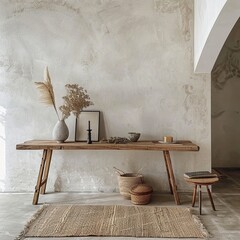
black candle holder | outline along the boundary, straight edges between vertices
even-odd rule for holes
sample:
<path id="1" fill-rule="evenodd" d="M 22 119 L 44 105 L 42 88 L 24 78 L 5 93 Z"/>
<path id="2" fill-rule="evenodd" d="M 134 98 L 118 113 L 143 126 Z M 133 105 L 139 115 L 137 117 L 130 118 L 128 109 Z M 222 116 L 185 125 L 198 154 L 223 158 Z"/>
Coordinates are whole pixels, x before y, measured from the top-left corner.
<path id="1" fill-rule="evenodd" d="M 87 128 L 88 133 L 87 144 L 92 144 L 91 135 L 92 128 L 91 130 L 90 125 L 90 121 L 88 121 L 88 130 Z"/>

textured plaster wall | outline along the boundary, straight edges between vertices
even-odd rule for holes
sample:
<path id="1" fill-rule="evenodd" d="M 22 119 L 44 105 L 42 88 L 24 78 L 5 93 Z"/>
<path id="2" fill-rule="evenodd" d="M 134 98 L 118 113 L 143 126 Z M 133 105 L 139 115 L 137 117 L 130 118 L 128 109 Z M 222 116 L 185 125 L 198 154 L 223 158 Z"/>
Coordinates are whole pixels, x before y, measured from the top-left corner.
<path id="1" fill-rule="evenodd" d="M 240 34 L 239 30 L 240 26 L 240 20 L 238 20 L 227 39 L 219 55 L 212 72 L 212 156 L 213 166 L 218 167 L 240 167 L 240 151 L 239 147 L 240 139 L 240 124 L 239 126 L 240 118 L 239 114 L 240 112 L 240 97 L 239 93 L 240 89 Z"/>
<path id="2" fill-rule="evenodd" d="M 89 109 L 101 110 L 103 117 L 101 129 L 101 137 L 121 136 L 125 138 L 130 130 L 142 132 L 141 139 L 161 139 L 166 134 L 171 134 L 178 139 L 190 139 L 201 147 L 200 152 L 172 152 L 172 158 L 179 190 L 188 188 L 183 179 L 183 172 L 193 170 L 210 169 L 211 161 L 210 132 L 210 81 L 208 75 L 194 75 L 193 70 L 193 0 L 170 1 L 160 0 L 134 0 L 124 1 L 118 0 L 66 1 L 62 0 L 14 1 L 0 1 L 0 95 L 1 117 L 1 147 L 6 150 L 1 159 L 2 170 L 1 175 L 1 191 L 33 191 L 40 163 L 41 151 L 15 151 L 15 144 L 31 139 L 50 139 L 53 127 L 57 120 L 54 111 L 40 103 L 34 82 L 42 80 L 43 68 L 48 64 L 56 95 L 57 105 L 61 105 L 61 97 L 65 94 L 64 87 L 65 83 L 78 83 L 87 89 L 95 105 Z M 113 165 L 128 172 L 142 172 L 145 176 L 146 181 L 152 185 L 155 191 L 165 191 L 169 189 L 162 153 L 155 152 L 123 151 L 109 152 L 105 151 L 85 152 L 65 152 L 54 152 L 47 191 L 74 191 L 111 192 L 118 191 L 117 180 Z M 67 123 L 71 133 L 70 140 L 72 139 L 74 118 L 68 118 Z"/>

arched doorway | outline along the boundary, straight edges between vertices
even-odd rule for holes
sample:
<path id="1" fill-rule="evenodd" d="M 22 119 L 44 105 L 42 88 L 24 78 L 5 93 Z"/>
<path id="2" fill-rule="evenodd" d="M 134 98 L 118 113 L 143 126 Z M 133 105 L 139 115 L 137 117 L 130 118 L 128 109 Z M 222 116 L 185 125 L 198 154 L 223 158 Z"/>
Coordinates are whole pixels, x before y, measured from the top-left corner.
<path id="1" fill-rule="evenodd" d="M 229 178 L 233 182 L 237 183 L 240 178 L 240 30 L 240 19 L 238 19 L 222 48 L 216 61 L 211 74 L 212 83 L 211 84 L 211 90 L 212 128 L 212 167 L 222 175 Z"/>

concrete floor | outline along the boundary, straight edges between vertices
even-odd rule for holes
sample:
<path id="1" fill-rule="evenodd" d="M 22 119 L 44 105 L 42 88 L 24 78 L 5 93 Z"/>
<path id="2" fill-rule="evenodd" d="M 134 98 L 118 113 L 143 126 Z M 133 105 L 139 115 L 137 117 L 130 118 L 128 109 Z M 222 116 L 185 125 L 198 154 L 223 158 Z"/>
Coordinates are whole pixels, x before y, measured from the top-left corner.
<path id="1" fill-rule="evenodd" d="M 114 204 L 131 205 L 130 201 L 122 198 L 119 194 L 108 194 L 104 193 L 98 194 L 62 193 L 49 193 L 45 195 L 40 195 L 39 201 L 40 205 L 34 206 L 31 204 L 33 195 L 29 193 L 0 193 L 0 240 L 14 240 L 23 229 L 25 224 L 42 204 L 46 203 L 50 204 L 59 203 L 98 204 Z M 222 177 L 220 182 L 215 185 L 213 197 L 217 211 L 213 212 L 206 193 L 203 198 L 203 215 L 199 216 L 199 217 L 208 231 L 211 235 L 213 240 L 234 240 L 240 240 L 240 171 L 232 177 L 230 172 Z M 151 204 L 149 205 L 170 206 L 174 206 L 173 196 L 169 194 L 157 194 L 153 196 Z M 194 214 L 198 215 L 198 207 L 192 208 L 191 207 L 191 193 L 180 193 L 181 206 L 186 206 L 191 208 L 193 213 Z M 104 237 L 82 237 L 77 238 L 54 238 L 56 240 L 65 239 L 72 240 L 81 239 L 88 240 L 92 239 L 96 240 L 100 239 L 104 239 Z M 115 238 L 107 237 L 106 240 L 139 239 L 137 238 L 125 238 L 119 237 Z M 47 240 L 52 240 L 52 238 L 28 238 L 28 240 L 38 240 L 42 239 Z M 145 238 L 138 238 L 144 240 Z"/>

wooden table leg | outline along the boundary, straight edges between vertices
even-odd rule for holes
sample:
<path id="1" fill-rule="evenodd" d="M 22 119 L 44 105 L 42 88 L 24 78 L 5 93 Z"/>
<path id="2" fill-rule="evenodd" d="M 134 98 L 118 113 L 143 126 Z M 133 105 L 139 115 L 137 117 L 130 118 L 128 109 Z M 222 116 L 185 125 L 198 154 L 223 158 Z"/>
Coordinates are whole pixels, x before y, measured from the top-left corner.
<path id="1" fill-rule="evenodd" d="M 41 186 L 42 186 L 42 178 L 45 166 L 46 161 L 47 151 L 45 148 L 43 151 L 43 153 L 40 167 L 39 172 L 37 183 L 35 187 L 35 190 L 33 200 L 33 205 L 37 205 L 38 204 L 38 200 Z"/>
<path id="2" fill-rule="evenodd" d="M 46 158 L 46 162 L 44 172 L 43 179 L 42 183 L 44 184 L 41 186 L 40 192 L 41 194 L 45 194 L 47 182 L 48 178 L 49 170 L 51 162 L 52 154 L 52 150 L 50 149 L 47 150 Z"/>
<path id="3" fill-rule="evenodd" d="M 175 201 L 175 203 L 178 205 L 180 205 L 180 200 L 177 192 L 177 188 L 176 184 L 173 170 L 171 160 L 169 151 L 162 151 L 164 152 L 164 156 L 167 170 L 169 173 L 169 178 L 171 186 L 173 193 Z"/>
<path id="4" fill-rule="evenodd" d="M 199 210 L 200 216 L 202 213 L 202 198 L 201 185 L 199 185 Z"/>
<path id="5" fill-rule="evenodd" d="M 169 185 L 171 194 L 173 194 L 173 192 L 171 184 L 169 171 L 167 163 L 167 162 L 166 158 L 167 160 L 166 153 L 167 152 L 163 151 L 165 162 L 167 172 Z"/>

